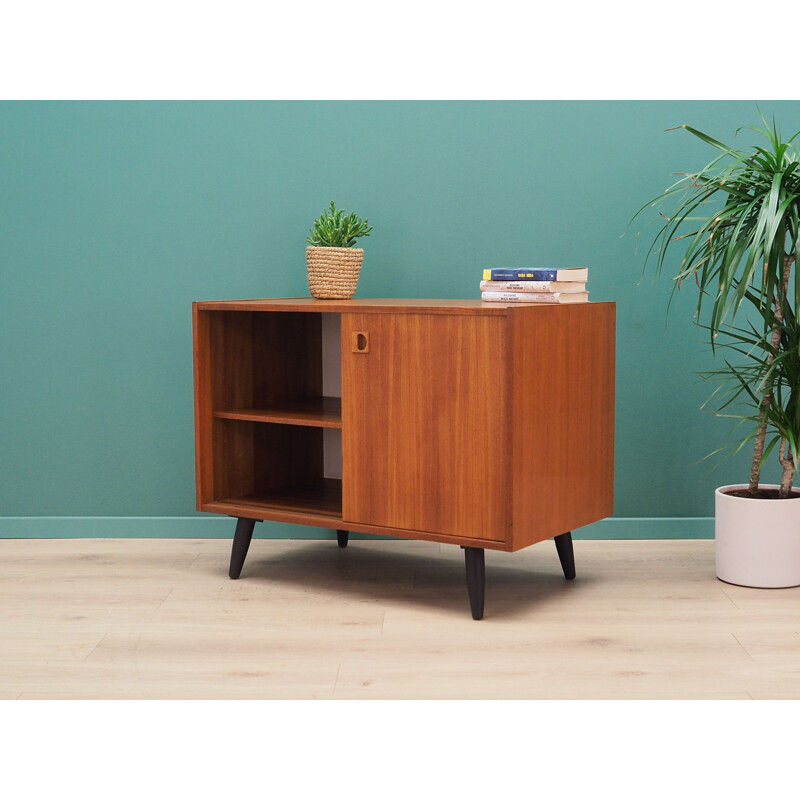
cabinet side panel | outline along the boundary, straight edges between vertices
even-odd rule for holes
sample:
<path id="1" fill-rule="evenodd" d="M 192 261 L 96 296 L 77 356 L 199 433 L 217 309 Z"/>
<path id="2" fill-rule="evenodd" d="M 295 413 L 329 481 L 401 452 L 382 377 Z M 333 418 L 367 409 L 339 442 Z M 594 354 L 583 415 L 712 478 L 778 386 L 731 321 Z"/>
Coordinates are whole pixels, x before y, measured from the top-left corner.
<path id="1" fill-rule="evenodd" d="M 385 314 L 345 314 L 342 319 L 343 519 L 389 527 L 503 541 L 508 537 L 509 511 L 508 500 L 509 478 L 504 417 L 508 367 L 504 317 L 389 313 Z M 358 351 L 358 334 L 368 341 L 368 350 Z"/>
<path id="2" fill-rule="evenodd" d="M 194 302 L 193 307 L 193 343 L 195 454 L 196 500 L 197 510 L 201 510 L 202 503 L 212 501 L 214 492 L 213 481 L 212 433 L 213 426 L 212 417 L 212 386 L 211 382 L 209 312 L 200 312 Z"/>
<path id="3" fill-rule="evenodd" d="M 512 461 L 513 483 L 513 550 L 608 517 L 613 513 L 615 327 L 615 307 L 613 303 L 591 303 L 566 306 L 542 306 L 512 309 L 513 340 Z"/>

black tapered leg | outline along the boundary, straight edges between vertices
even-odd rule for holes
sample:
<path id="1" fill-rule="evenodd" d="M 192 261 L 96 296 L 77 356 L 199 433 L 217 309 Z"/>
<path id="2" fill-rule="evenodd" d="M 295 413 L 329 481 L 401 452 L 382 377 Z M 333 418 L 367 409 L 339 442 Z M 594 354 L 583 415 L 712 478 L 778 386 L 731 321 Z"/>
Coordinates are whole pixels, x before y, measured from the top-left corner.
<path id="1" fill-rule="evenodd" d="M 232 548 L 229 572 L 230 579 L 238 579 L 240 575 L 251 541 L 256 520 L 244 518 L 237 518 L 237 523 Z"/>
<path id="2" fill-rule="evenodd" d="M 343 548 L 347 546 L 349 538 L 349 533 L 347 530 L 337 529 L 337 538 L 339 547 Z"/>
<path id="3" fill-rule="evenodd" d="M 576 574 L 573 546 L 571 532 L 567 532 L 553 538 L 556 546 L 558 556 L 566 579 L 571 580 L 575 578 Z"/>
<path id="4" fill-rule="evenodd" d="M 473 619 L 478 620 L 482 619 L 484 611 L 485 583 L 485 561 L 484 548 L 464 547 L 466 568 L 467 584 L 470 605 Z"/>

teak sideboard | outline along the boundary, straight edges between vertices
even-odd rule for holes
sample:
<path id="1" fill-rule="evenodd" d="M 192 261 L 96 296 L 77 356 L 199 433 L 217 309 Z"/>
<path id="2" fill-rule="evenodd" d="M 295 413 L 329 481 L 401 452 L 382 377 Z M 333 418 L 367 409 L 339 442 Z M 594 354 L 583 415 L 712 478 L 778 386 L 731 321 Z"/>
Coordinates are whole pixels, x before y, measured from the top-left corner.
<path id="1" fill-rule="evenodd" d="M 470 607 L 475 620 L 484 616 L 485 548 L 512 552 L 552 537 L 567 580 L 575 576 L 571 531 L 611 515 L 613 502 L 615 304 L 510 304 L 440 300 L 358 299 L 343 301 L 286 298 L 193 303 L 197 510 L 237 517 L 229 575 L 239 578 L 257 520 L 270 520 L 337 529 L 339 546 L 345 547 L 350 531 L 450 543 L 464 547 Z"/>

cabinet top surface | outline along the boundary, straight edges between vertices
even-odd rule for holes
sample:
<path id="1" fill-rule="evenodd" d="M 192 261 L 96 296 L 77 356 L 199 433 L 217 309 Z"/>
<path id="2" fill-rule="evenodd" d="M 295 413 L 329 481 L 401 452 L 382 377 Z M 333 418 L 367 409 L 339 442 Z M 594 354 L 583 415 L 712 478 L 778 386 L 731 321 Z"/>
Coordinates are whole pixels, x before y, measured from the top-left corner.
<path id="1" fill-rule="evenodd" d="M 271 298 L 240 300 L 204 301 L 195 303 L 198 310 L 205 311 L 223 310 L 264 311 L 295 311 L 332 312 L 355 311 L 362 312 L 377 311 L 411 312 L 428 311 L 436 313 L 505 315 L 510 307 L 552 307 L 558 304 L 529 304 L 484 302 L 480 300 L 456 299 L 419 299 L 373 298 L 342 300 L 320 300 L 308 297 L 299 298 Z"/>

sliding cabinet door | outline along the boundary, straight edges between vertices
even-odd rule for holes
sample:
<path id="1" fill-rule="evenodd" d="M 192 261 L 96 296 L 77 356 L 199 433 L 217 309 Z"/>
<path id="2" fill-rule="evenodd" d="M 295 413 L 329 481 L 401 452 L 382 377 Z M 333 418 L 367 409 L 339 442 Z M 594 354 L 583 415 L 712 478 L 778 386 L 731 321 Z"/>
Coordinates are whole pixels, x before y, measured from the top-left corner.
<path id="1" fill-rule="evenodd" d="M 510 516 L 508 457 L 510 451 L 508 357 L 504 316 L 417 313 L 345 313 L 342 322 L 343 520 L 352 522 L 502 541 L 506 540 Z"/>

